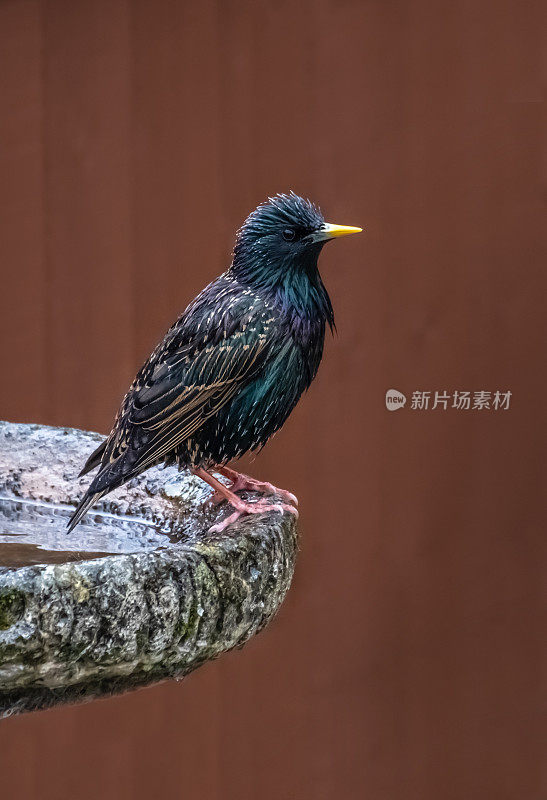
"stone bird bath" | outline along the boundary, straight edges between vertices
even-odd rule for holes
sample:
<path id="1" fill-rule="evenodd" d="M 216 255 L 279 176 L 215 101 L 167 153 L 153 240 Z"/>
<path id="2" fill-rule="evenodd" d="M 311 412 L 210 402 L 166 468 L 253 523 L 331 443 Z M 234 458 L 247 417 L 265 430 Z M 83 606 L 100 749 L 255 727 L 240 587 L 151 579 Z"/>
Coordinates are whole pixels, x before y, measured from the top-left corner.
<path id="1" fill-rule="evenodd" d="M 69 536 L 65 531 L 68 517 L 90 478 L 76 478 L 87 456 L 103 437 L 78 430 L 0 422 L 0 716 L 97 698 L 169 678 L 180 677 L 231 648 L 241 646 L 272 619 L 291 584 L 297 548 L 297 532 L 294 517 L 275 513 L 242 519 L 221 534 L 206 533 L 217 517 L 229 513 L 225 506 L 204 510 L 201 505 L 211 491 L 198 479 L 171 468 L 155 468 L 105 498 Z"/>

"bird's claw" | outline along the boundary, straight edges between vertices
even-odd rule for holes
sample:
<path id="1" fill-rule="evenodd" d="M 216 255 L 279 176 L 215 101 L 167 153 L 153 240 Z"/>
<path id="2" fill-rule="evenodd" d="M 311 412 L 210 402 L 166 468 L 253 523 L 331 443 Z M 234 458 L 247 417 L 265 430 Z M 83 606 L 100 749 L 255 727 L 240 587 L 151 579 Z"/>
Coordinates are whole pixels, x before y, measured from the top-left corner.
<path id="1" fill-rule="evenodd" d="M 274 511 L 282 514 L 286 512 L 292 514 L 298 519 L 298 511 L 293 505 L 282 503 L 271 504 L 264 501 L 258 501 L 255 503 L 249 503 L 241 501 L 234 512 L 223 520 L 210 527 L 209 533 L 220 533 L 243 516 L 253 514 L 262 514 Z"/>
<path id="2" fill-rule="evenodd" d="M 294 507 L 298 506 L 298 498 L 292 493 L 287 490 L 281 489 L 268 482 L 252 481 L 250 486 L 245 486 L 244 488 L 261 492 L 265 494 L 279 496 L 288 504 Z"/>
<path id="3" fill-rule="evenodd" d="M 262 494 L 278 496 L 289 505 L 294 506 L 298 506 L 298 499 L 293 493 L 277 487 L 271 483 L 258 480 L 250 477 L 241 473 L 230 472 L 229 478 L 233 480 L 229 490 L 235 493 L 242 491 L 255 491 Z M 214 500 L 214 504 L 221 502 L 221 498 Z M 232 479 L 232 475 L 238 476 Z"/>

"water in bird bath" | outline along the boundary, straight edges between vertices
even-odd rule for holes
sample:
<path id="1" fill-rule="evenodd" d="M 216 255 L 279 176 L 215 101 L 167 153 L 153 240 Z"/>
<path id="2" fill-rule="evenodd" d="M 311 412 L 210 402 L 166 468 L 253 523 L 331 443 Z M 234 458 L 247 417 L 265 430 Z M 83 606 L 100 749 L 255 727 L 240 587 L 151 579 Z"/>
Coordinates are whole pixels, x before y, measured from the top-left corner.
<path id="1" fill-rule="evenodd" d="M 126 517 L 96 512 L 89 513 L 70 535 L 65 528 L 72 508 L 42 501 L 20 500 L 0 497 L 0 567 L 16 568 L 36 564 L 63 563 L 97 558 L 112 554 L 133 553 L 168 547 L 175 539 L 150 522 L 136 517 Z"/>

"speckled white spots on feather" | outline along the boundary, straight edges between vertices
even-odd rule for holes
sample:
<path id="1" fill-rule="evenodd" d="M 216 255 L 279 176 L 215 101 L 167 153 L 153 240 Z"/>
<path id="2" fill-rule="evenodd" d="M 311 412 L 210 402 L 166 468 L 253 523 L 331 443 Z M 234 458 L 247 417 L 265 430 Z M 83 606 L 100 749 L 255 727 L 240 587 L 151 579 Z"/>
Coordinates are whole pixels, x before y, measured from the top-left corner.
<path id="1" fill-rule="evenodd" d="M 238 233 L 232 266 L 204 289 L 188 306 L 140 370 L 123 401 L 113 429 L 102 454 L 101 467 L 87 494 L 92 499 L 98 486 L 104 494 L 160 460 L 175 460 L 182 466 L 206 466 L 224 463 L 261 447 L 281 427 L 303 391 L 307 389 L 321 361 L 326 324 L 333 326 L 332 308 L 316 267 L 319 247 L 306 252 L 305 263 L 299 261 L 305 251 L 297 248 L 292 256 L 281 235 L 289 224 L 303 237 L 320 228 L 324 220 L 317 207 L 292 194 L 276 197 L 253 212 Z"/>

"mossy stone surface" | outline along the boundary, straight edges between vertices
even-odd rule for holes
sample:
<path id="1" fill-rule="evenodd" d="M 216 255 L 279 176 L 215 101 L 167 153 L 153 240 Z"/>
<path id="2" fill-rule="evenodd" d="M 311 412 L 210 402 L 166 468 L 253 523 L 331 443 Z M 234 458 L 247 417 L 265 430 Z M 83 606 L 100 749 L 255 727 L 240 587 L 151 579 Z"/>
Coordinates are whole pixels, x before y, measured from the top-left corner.
<path id="1" fill-rule="evenodd" d="M 229 513 L 226 508 L 204 511 L 201 505 L 210 490 L 196 478 L 168 469 L 155 469 L 104 499 L 87 523 L 66 534 L 67 518 L 89 481 L 76 477 L 88 454 L 102 437 L 78 430 L 0 423 L 0 518 L 5 536 L 0 538 L 0 714 L 5 715 L 104 696 L 169 678 L 182 676 L 233 647 L 241 646 L 273 618 L 290 586 L 297 549 L 297 532 L 294 517 L 275 513 L 245 518 L 219 535 L 207 533 L 217 516 Z M 30 525 L 34 545 L 32 563 L 17 567 L 4 557 L 16 540 L 24 522 L 28 542 Z"/>

